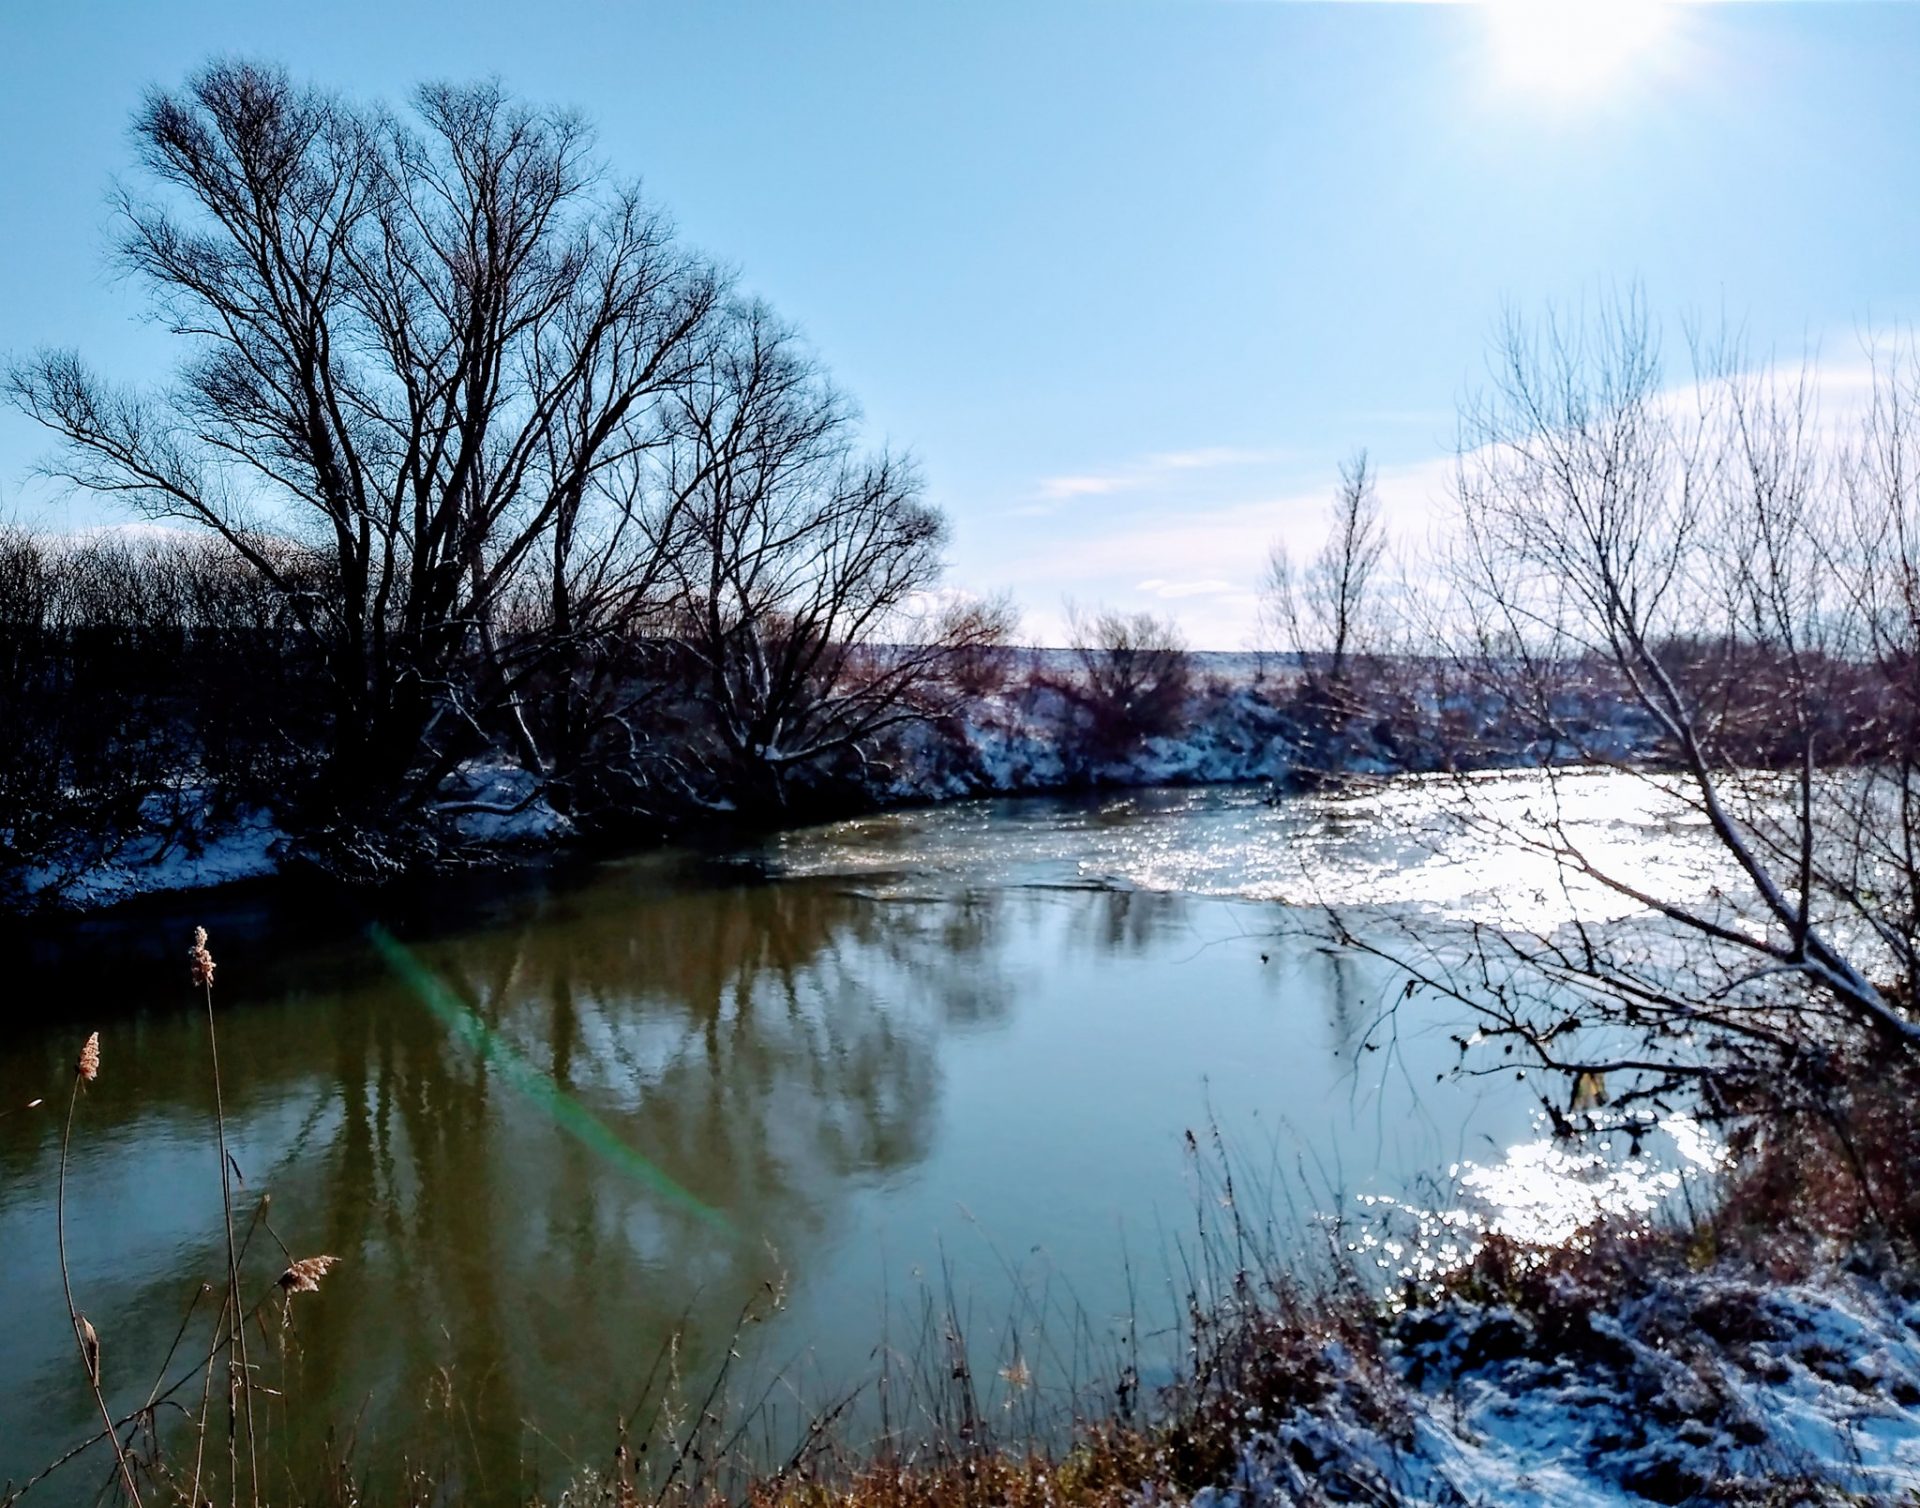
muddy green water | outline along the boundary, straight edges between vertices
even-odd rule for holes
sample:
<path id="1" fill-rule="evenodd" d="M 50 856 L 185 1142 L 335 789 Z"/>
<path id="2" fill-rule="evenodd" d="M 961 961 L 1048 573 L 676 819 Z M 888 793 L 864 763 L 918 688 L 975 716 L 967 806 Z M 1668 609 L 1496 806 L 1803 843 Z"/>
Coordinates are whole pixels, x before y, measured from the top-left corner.
<path id="1" fill-rule="evenodd" d="M 272 1195 L 247 1263 L 249 1291 L 262 1291 L 291 1254 L 339 1256 L 320 1293 L 270 1306 L 250 1345 L 276 1450 L 311 1461 L 329 1429 L 355 1434 L 360 1469 L 392 1474 L 403 1456 L 455 1457 L 461 1487 L 500 1500 L 604 1461 L 671 1335 L 682 1376 L 711 1376 L 745 1307 L 777 1290 L 784 1306 L 751 1329 L 745 1370 L 784 1368 L 801 1397 L 824 1398 L 872 1373 L 881 1337 L 903 1352 L 930 1302 L 962 1313 L 998 1407 L 1028 1406 L 996 1371 L 1018 1352 L 1047 1396 L 1096 1372 L 1135 1320 L 1148 1336 L 1177 1306 L 1196 1215 L 1219 1217 L 1185 1140 L 1217 1123 L 1277 1240 L 1315 1236 L 1314 1214 L 1364 1194 L 1435 1198 L 1429 1178 L 1538 1144 L 1530 1089 L 1511 1080 L 1434 1082 L 1456 1057 L 1447 1013 L 1416 1002 L 1384 1052 L 1359 1047 L 1395 980 L 1322 940 L 1298 874 L 1303 851 L 1321 876 L 1413 876 L 1422 906 L 1499 888 L 1500 877 L 1408 841 L 1407 812 L 1379 804 L 1271 809 L 1247 791 L 974 804 L 790 834 L 733 854 L 657 854 L 538 884 L 448 887 L 356 907 L 283 893 L 169 905 L 17 941 L 0 1043 L 0 1477 L 20 1483 L 93 1427 L 61 1300 L 53 1217 L 66 1089 L 86 1030 L 102 1031 L 104 1067 L 76 1115 L 65 1221 L 76 1299 L 102 1336 L 104 1386 L 117 1412 L 145 1401 L 196 1289 L 224 1269 L 205 1016 L 183 979 L 184 929 L 204 917 L 221 970 L 215 996 L 228 1132 L 245 1212 Z M 27 1499 L 91 1503 L 112 1464 L 94 1451 Z M 166 1376 L 187 1372 L 212 1318 L 203 1302 Z"/>

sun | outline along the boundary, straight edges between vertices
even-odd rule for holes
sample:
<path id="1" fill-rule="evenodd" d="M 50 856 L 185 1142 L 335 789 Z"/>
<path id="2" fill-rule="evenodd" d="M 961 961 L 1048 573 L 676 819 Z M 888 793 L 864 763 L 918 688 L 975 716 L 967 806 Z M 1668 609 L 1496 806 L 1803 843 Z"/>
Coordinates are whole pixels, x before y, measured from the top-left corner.
<path id="1" fill-rule="evenodd" d="M 1497 69 L 1507 83 L 1560 95 L 1591 94 L 1605 87 L 1630 66 L 1656 57 L 1670 31 L 1676 0 L 1487 0 L 1485 7 Z"/>

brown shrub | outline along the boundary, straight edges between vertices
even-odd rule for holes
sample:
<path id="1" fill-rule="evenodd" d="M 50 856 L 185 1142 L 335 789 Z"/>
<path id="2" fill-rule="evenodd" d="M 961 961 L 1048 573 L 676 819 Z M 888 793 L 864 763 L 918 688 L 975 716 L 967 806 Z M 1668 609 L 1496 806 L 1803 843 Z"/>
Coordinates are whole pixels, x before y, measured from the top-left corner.
<path id="1" fill-rule="evenodd" d="M 1146 738 L 1177 733 L 1185 724 L 1193 677 L 1192 659 L 1176 626 L 1147 612 L 1131 614 L 1102 609 L 1086 617 L 1075 611 L 1071 619 L 1071 645 L 1080 668 L 1077 678 L 1057 685 L 1082 715 L 1088 752 L 1098 760 L 1124 756 Z"/>

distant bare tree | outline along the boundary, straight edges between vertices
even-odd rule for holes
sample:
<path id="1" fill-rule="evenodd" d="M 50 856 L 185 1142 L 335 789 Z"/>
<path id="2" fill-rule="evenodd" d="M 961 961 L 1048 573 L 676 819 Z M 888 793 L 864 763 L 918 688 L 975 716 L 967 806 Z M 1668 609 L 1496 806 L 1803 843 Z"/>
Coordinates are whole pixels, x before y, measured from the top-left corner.
<path id="1" fill-rule="evenodd" d="M 721 287 L 713 270 L 675 245 L 667 222 L 637 192 L 594 168 L 587 129 L 574 116 L 518 105 L 497 85 L 423 87 L 411 121 L 291 83 L 278 70 L 223 62 L 149 98 L 133 125 L 140 163 L 169 198 L 121 198 L 123 264 L 152 290 L 155 309 L 190 347 L 171 390 L 135 395 L 100 380 L 69 352 L 47 352 L 11 369 L 13 400 L 67 442 L 55 473 L 155 517 L 182 518 L 213 530 L 286 600 L 316 642 L 334 706 L 323 805 L 376 819 L 424 799 L 454 762 L 503 733 L 539 762 L 515 709 L 526 676 L 577 641 L 616 630 L 655 594 L 657 564 L 643 545 L 663 531 L 637 517 L 653 501 L 640 483 L 644 459 L 660 440 L 656 399 L 693 364 Z M 541 583 L 546 611 L 507 644 L 496 638 L 502 608 L 531 577 Z M 325 557 L 324 589 L 287 571 L 273 540 L 293 537 Z"/>
<path id="2" fill-rule="evenodd" d="M 1374 630 L 1375 580 L 1386 548 L 1373 469 L 1363 448 L 1340 467 L 1340 483 L 1330 506 L 1327 539 L 1304 569 L 1297 568 L 1284 542 L 1274 545 L 1262 585 L 1261 611 L 1265 638 L 1281 642 L 1312 669 L 1321 669 L 1336 688 L 1346 686 L 1353 656 L 1367 647 Z"/>

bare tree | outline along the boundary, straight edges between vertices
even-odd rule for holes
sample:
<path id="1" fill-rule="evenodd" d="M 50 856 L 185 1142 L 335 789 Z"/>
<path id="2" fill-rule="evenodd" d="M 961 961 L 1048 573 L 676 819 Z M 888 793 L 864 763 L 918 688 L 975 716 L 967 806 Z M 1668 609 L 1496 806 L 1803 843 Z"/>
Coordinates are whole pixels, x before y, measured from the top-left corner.
<path id="1" fill-rule="evenodd" d="M 1330 505 L 1326 541 L 1304 569 L 1297 568 L 1284 542 L 1272 548 L 1262 587 L 1261 611 L 1264 636 L 1280 642 L 1311 668 L 1322 667 L 1329 681 L 1338 688 L 1347 685 L 1352 658 L 1367 647 L 1373 631 L 1374 588 L 1385 547 L 1373 468 L 1363 448 L 1340 467 L 1340 484 Z"/>
<path id="2" fill-rule="evenodd" d="M 675 245 L 667 222 L 637 192 L 594 168 L 587 129 L 574 116 L 517 105 L 497 85 L 423 87 L 410 120 L 293 84 L 276 69 L 224 62 L 148 99 L 133 126 L 140 164 L 168 198 L 121 197 L 122 257 L 189 350 L 169 391 L 135 395 L 100 380 L 72 353 L 48 352 L 12 368 L 12 398 L 67 442 L 56 473 L 156 517 L 184 518 L 214 531 L 284 597 L 316 640 L 333 700 L 331 750 L 321 796 L 325 809 L 379 818 L 423 799 L 452 764 L 510 724 L 529 761 L 539 760 L 513 710 L 526 675 L 579 638 L 606 632 L 651 595 L 657 573 L 635 515 L 648 501 L 639 472 L 659 438 L 658 395 L 685 378 L 720 293 L 714 271 Z M 536 631 L 503 646 L 495 637 L 503 605 L 532 577 L 543 583 L 547 609 Z M 325 590 L 287 571 L 273 540 L 298 539 L 326 558 Z"/>
<path id="3" fill-rule="evenodd" d="M 1172 733 L 1184 725 L 1192 679 L 1192 658 L 1176 625 L 1146 612 L 1130 614 L 1102 607 L 1087 613 L 1069 606 L 1070 641 L 1080 672 L 1077 686 L 1070 687 L 1090 719 L 1089 735 L 1094 754 L 1107 759 L 1126 752 L 1145 738 Z"/>
<path id="4" fill-rule="evenodd" d="M 911 463 L 891 454 L 859 452 L 855 411 L 793 334 L 762 305 L 746 302 L 731 311 L 723 334 L 675 396 L 675 435 L 664 489 L 675 501 L 670 548 L 679 612 L 678 643 L 697 665 L 724 756 L 747 799 L 783 805 L 791 777 L 842 755 L 864 764 L 882 733 L 951 707 L 936 691 L 958 654 L 1003 640 L 1009 619 L 1004 605 L 944 602 L 932 593 L 942 570 L 945 520 L 922 500 L 920 478 Z"/>
<path id="5" fill-rule="evenodd" d="M 1669 386 L 1655 330 L 1635 299 L 1580 324 L 1507 325 L 1490 392 L 1464 415 L 1445 635 L 1457 667 L 1507 723 L 1530 728 L 1545 766 L 1536 796 L 1516 807 L 1465 778 L 1454 789 L 1458 817 L 1551 865 L 1563 904 L 1552 924 L 1475 929 L 1468 957 L 1424 972 L 1481 1012 L 1485 1033 L 1583 1086 L 1616 1072 L 1638 1076 L 1632 1095 L 1656 1097 L 1678 1082 L 1816 1076 L 1834 1052 L 1920 1053 L 1913 998 L 1920 931 L 1920 610 L 1920 522 L 1913 366 L 1902 361 L 1879 371 L 1872 405 L 1860 423 L 1824 423 L 1812 371 L 1749 364 L 1737 348 L 1696 346 L 1689 381 Z M 1644 784 L 1649 811 L 1699 841 L 1683 861 L 1647 868 L 1621 855 L 1581 801 L 1569 763 L 1615 769 Z M 1594 722 L 1595 691 L 1622 711 Z"/>

